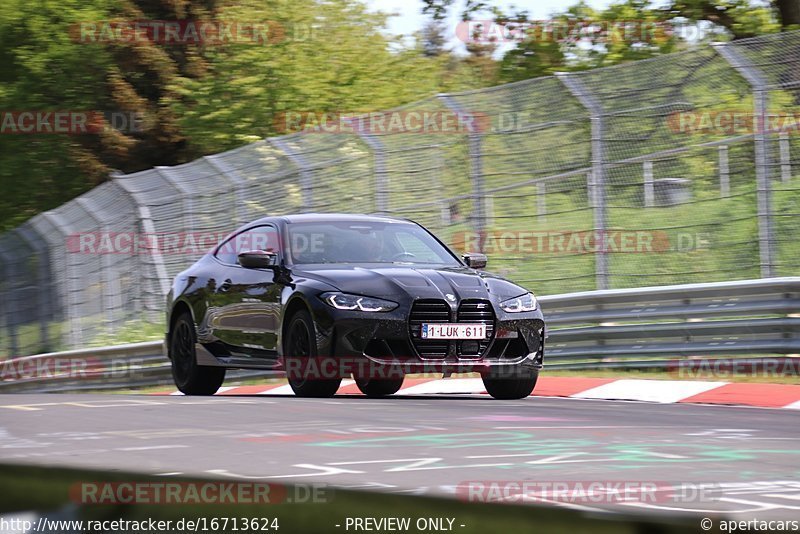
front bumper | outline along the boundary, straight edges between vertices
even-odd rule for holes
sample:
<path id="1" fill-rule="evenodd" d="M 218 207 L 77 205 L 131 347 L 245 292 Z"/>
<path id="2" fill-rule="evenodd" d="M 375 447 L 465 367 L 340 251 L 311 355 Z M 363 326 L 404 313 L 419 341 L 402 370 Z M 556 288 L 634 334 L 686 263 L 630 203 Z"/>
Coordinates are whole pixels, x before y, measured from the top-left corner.
<path id="1" fill-rule="evenodd" d="M 419 322 L 412 321 L 418 309 L 414 303 L 402 305 L 390 312 L 371 313 L 367 312 L 336 310 L 322 303 L 314 311 L 317 328 L 317 352 L 322 357 L 351 360 L 356 364 L 367 362 L 371 365 L 401 368 L 404 373 L 419 373 L 432 372 L 445 374 L 475 372 L 485 373 L 501 367 L 519 367 L 539 369 L 544 364 L 545 324 L 541 311 L 508 314 L 489 300 L 475 300 L 452 304 L 441 301 L 449 307 L 448 323 L 475 322 L 469 316 L 462 313 L 466 305 L 479 303 L 491 306 L 483 321 L 487 326 L 491 336 L 477 347 L 475 341 L 444 341 L 434 344 L 422 342 L 418 336 Z"/>

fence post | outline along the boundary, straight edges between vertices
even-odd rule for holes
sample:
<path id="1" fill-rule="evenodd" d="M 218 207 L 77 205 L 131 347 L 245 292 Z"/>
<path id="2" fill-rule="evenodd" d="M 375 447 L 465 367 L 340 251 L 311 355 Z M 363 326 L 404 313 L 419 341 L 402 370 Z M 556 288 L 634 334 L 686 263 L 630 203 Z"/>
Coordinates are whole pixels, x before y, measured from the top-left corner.
<path id="1" fill-rule="evenodd" d="M 298 168 L 300 177 L 303 208 L 308 211 L 313 211 L 313 181 L 312 176 L 309 172 L 309 166 L 304 158 L 300 155 L 293 151 L 289 145 L 283 137 L 277 138 L 270 138 L 266 140 L 274 147 L 284 153 L 291 162 Z"/>
<path id="2" fill-rule="evenodd" d="M 721 145 L 718 150 L 719 162 L 720 197 L 725 198 L 730 196 L 730 182 L 729 159 L 729 147 L 726 145 Z"/>
<path id="3" fill-rule="evenodd" d="M 231 182 L 233 186 L 236 199 L 234 210 L 235 212 L 235 223 L 238 225 L 243 224 L 249 220 L 246 214 L 241 213 L 246 209 L 246 199 L 244 196 L 244 184 L 246 179 L 241 176 L 236 169 L 231 168 L 231 166 L 218 158 L 219 154 L 203 156 L 203 160 Z"/>
<path id="4" fill-rule="evenodd" d="M 774 277 L 774 250 L 771 198 L 771 183 L 767 133 L 766 128 L 767 124 L 768 96 L 769 85 L 767 81 L 758 69 L 732 45 L 724 43 L 714 43 L 714 48 L 753 88 L 755 124 L 756 131 L 754 136 L 756 165 L 757 195 L 757 212 L 759 232 L 760 265 L 762 278 Z"/>
<path id="5" fill-rule="evenodd" d="M 644 201 L 645 207 L 652 207 L 655 205 L 654 186 L 654 165 L 653 161 L 645 161 L 643 165 L 644 185 Z"/>
<path id="6" fill-rule="evenodd" d="M 26 223 L 15 230 L 22 239 L 26 242 L 37 255 L 37 273 L 36 304 L 39 315 L 40 325 L 40 346 L 38 351 L 46 352 L 51 350 L 49 326 L 49 318 L 53 308 L 58 308 L 62 303 L 53 303 L 58 294 L 53 289 L 54 281 L 50 269 L 50 261 L 48 247 L 36 233 L 29 223 Z"/>
<path id="7" fill-rule="evenodd" d="M 193 201 L 194 192 L 182 182 L 172 177 L 170 173 L 172 168 L 166 166 L 158 166 L 153 169 L 159 175 L 180 194 L 181 202 L 185 201 L 186 210 L 182 215 L 187 224 L 184 225 L 184 232 L 188 229 L 189 233 L 194 231 Z"/>
<path id="8" fill-rule="evenodd" d="M 473 214 L 474 228 L 480 237 L 479 242 L 482 253 L 487 223 L 487 211 L 482 162 L 482 136 L 479 129 L 470 129 L 467 135 L 468 139 L 468 151 L 470 162 L 470 178 L 472 185 Z M 452 96 L 444 93 L 437 96 L 447 108 L 462 117 L 469 115 Z M 459 123 L 469 123 L 469 121 L 459 121 Z"/>
<path id="9" fill-rule="evenodd" d="M 76 348 L 86 341 L 83 335 L 81 319 L 77 314 L 78 303 L 75 299 L 80 288 L 75 287 L 75 282 L 78 277 L 73 259 L 75 255 L 66 251 L 66 237 L 74 232 L 71 226 L 66 223 L 59 215 L 52 211 L 42 212 L 41 216 L 50 223 L 52 227 L 58 230 L 60 239 L 59 246 L 65 249 L 65 264 L 56 267 L 64 269 L 65 275 L 64 280 L 66 287 L 64 307 L 65 311 L 65 318 L 69 325 L 69 331 L 67 335 L 67 344 L 70 349 Z"/>
<path id="10" fill-rule="evenodd" d="M 136 208 L 137 220 L 137 242 L 140 236 L 152 236 L 156 235 L 156 229 L 148 206 L 140 202 L 136 194 L 128 185 L 122 174 L 115 172 L 111 174 L 111 180 L 131 198 Z M 159 245 L 154 250 L 142 251 L 137 249 L 137 264 L 143 269 L 150 265 L 154 268 L 157 280 L 160 297 L 165 297 L 169 291 L 170 281 L 163 256 Z M 146 314 L 148 312 L 145 295 L 142 289 L 143 284 L 136 285 L 140 290 L 138 301 Z M 152 258 L 152 264 L 145 262 L 144 257 Z M 154 320 L 161 319 L 154 314 Z"/>
<path id="11" fill-rule="evenodd" d="M 100 254 L 101 273 L 99 278 L 103 281 L 100 285 L 100 292 L 102 304 L 106 316 L 106 320 L 108 324 L 109 332 L 113 334 L 115 330 L 114 312 L 118 308 L 114 299 L 114 285 L 118 283 L 117 278 L 111 267 L 111 254 Z M 107 233 L 107 225 L 98 217 L 94 213 L 89 201 L 84 197 L 79 197 L 74 200 L 86 213 L 94 222 L 96 230 L 102 233 Z M 68 249 L 67 254 L 71 253 Z"/>
<path id="12" fill-rule="evenodd" d="M 358 118 L 353 118 L 348 121 L 352 128 L 365 144 L 372 150 L 375 179 L 375 206 L 377 214 L 388 214 L 389 210 L 388 205 L 388 175 L 386 167 L 386 162 L 385 147 L 383 143 L 376 135 L 365 132 L 363 128 L 354 123 L 358 121 Z"/>
<path id="13" fill-rule="evenodd" d="M 4 324 L 10 344 L 9 345 L 9 358 L 13 358 L 19 355 L 19 349 L 16 326 L 14 321 L 17 314 L 17 306 L 18 294 L 13 285 L 17 278 L 14 270 L 13 260 L 5 250 L 0 242 L 0 261 L 3 265 L 2 273 L 5 278 L 6 289 L 4 291 L 4 298 L 2 299 Z"/>
<path id="14" fill-rule="evenodd" d="M 546 182 L 541 182 L 537 184 L 537 216 L 538 220 L 542 221 L 546 221 L 547 210 L 546 205 Z"/>
<path id="15" fill-rule="evenodd" d="M 792 176 L 791 155 L 789 133 L 785 131 L 781 131 L 779 136 L 781 171 L 781 181 L 784 183 L 789 182 Z"/>
<path id="16" fill-rule="evenodd" d="M 604 139 L 605 117 L 601 105 L 587 90 L 583 83 L 579 80 L 578 76 L 565 73 L 557 73 L 557 77 L 589 113 L 591 124 L 591 137 L 592 171 L 590 175 L 590 202 L 593 208 L 594 228 L 595 237 L 598 250 L 595 256 L 596 289 L 601 290 L 609 289 L 609 268 L 606 243 L 607 213 L 605 183 L 605 160 L 606 160 Z"/>

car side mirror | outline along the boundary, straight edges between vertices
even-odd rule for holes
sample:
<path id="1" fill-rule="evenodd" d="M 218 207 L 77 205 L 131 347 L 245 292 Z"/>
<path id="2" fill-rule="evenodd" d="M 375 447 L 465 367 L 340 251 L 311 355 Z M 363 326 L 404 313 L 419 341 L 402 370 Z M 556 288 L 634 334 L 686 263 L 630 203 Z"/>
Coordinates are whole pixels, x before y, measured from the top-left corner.
<path id="1" fill-rule="evenodd" d="M 253 250 L 251 251 L 246 251 L 238 254 L 238 262 L 242 267 L 250 269 L 275 269 L 278 267 L 277 262 L 278 256 L 275 252 L 271 252 L 260 250 Z"/>
<path id="2" fill-rule="evenodd" d="M 466 265 L 474 269 L 481 269 L 486 267 L 488 259 L 486 255 L 481 253 L 465 253 L 462 257 Z"/>

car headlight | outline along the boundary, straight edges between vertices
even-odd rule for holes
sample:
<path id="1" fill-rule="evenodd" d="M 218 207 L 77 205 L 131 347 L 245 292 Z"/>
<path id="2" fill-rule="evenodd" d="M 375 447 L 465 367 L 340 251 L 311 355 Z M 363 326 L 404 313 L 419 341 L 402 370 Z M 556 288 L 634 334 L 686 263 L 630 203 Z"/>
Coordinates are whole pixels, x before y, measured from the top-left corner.
<path id="1" fill-rule="evenodd" d="M 532 293 L 528 293 L 521 296 L 506 300 L 500 303 L 500 308 L 509 313 L 514 313 L 535 311 L 538 307 L 538 303 L 535 297 Z"/>
<path id="2" fill-rule="evenodd" d="M 394 310 L 398 305 L 397 303 L 381 299 L 341 293 L 331 292 L 320 295 L 323 301 L 332 307 L 341 310 L 355 310 L 367 312 L 384 312 Z"/>

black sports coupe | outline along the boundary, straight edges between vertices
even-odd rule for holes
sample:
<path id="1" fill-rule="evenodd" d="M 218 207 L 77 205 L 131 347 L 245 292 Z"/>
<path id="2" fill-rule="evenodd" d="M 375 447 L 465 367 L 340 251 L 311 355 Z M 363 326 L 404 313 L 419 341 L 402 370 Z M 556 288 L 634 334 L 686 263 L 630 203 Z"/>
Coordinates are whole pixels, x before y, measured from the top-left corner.
<path id="1" fill-rule="evenodd" d="M 296 396 L 323 397 L 335 395 L 343 378 L 353 377 L 359 389 L 369 397 L 397 393 L 407 373 L 430 373 L 449 377 L 454 373 L 480 373 L 487 392 L 498 399 L 526 398 L 534 389 L 543 360 L 545 331 L 544 320 L 535 296 L 517 284 L 483 271 L 487 257 L 473 252 L 458 256 L 422 226 L 412 221 L 386 217 L 345 214 L 303 214 L 263 218 L 239 228 L 174 280 L 168 296 L 166 346 L 176 385 L 181 392 L 192 395 L 213 395 L 223 383 L 227 368 L 256 369 L 287 378 Z"/>

